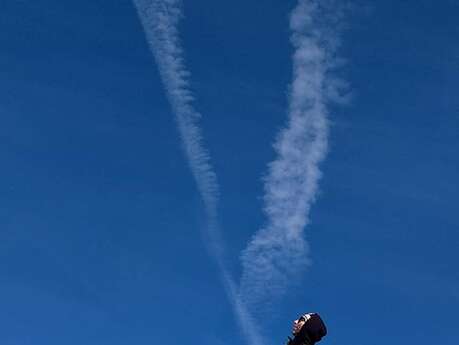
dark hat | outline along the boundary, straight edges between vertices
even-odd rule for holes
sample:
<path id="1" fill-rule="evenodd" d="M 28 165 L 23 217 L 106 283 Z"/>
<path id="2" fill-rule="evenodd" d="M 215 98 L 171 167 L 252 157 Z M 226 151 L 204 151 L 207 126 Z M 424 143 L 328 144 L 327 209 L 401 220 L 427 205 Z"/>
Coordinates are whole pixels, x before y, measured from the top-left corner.
<path id="1" fill-rule="evenodd" d="M 327 333 L 327 329 L 322 319 L 318 313 L 308 313 L 301 316 L 305 321 L 305 323 L 301 329 L 299 333 L 295 338 L 299 337 L 303 344 L 304 343 L 310 343 L 312 345 L 321 340 Z"/>

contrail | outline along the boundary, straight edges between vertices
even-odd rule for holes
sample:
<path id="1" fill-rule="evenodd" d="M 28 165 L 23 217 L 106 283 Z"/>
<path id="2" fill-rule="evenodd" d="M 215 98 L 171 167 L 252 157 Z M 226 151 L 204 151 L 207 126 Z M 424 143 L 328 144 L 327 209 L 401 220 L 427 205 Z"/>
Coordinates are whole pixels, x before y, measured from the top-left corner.
<path id="1" fill-rule="evenodd" d="M 219 268 L 224 288 L 240 326 L 249 343 L 253 345 L 260 345 L 264 343 L 250 315 L 241 300 L 234 282 L 225 263 L 223 248 L 217 216 L 219 189 L 216 175 L 210 162 L 210 155 L 203 145 L 201 130 L 198 123 L 201 115 L 193 106 L 194 98 L 191 92 L 190 84 L 188 79 L 190 74 L 185 65 L 178 30 L 178 23 L 182 15 L 181 0 L 134 0 L 147 40 L 155 58 L 170 103 L 177 120 L 178 127 L 189 164 L 201 196 L 203 200 L 207 218 L 207 230 L 204 234 L 207 238 L 206 243 Z"/>
<path id="2" fill-rule="evenodd" d="M 216 175 L 213 170 L 207 150 L 203 147 L 201 130 L 198 124 L 201 115 L 193 106 L 194 98 L 191 92 L 188 78 L 190 74 L 185 66 L 177 26 L 181 16 L 181 2 L 177 0 L 134 0 L 150 47 L 154 55 L 164 85 L 167 92 L 167 96 L 175 115 L 186 155 L 192 172 L 205 205 L 208 215 L 214 218 L 216 214 L 216 206 L 218 202 L 218 186 Z"/>
<path id="3" fill-rule="evenodd" d="M 335 60 L 334 55 L 338 41 L 333 29 L 339 18 L 332 2 L 324 0 L 300 0 L 290 15 L 291 42 L 294 48 L 293 61 L 293 77 L 289 98 L 289 117 L 287 126 L 280 131 L 274 145 L 277 158 L 269 164 L 267 176 L 264 181 L 264 210 L 267 220 L 266 225 L 254 235 L 241 256 L 243 268 L 240 291 L 243 301 L 256 309 L 265 306 L 267 302 L 285 293 L 290 281 L 303 272 L 309 264 L 309 247 L 304 237 L 304 228 L 309 222 L 310 209 L 316 198 L 319 180 L 322 174 L 319 166 L 325 157 L 327 152 L 329 130 L 327 105 L 340 83 L 329 74 Z"/>

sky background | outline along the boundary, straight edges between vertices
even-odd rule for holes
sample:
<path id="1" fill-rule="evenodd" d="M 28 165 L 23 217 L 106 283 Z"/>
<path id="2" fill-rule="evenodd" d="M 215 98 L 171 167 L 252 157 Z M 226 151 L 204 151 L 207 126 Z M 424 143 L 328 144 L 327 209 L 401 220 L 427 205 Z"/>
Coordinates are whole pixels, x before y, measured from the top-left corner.
<path id="1" fill-rule="evenodd" d="M 174 119 L 135 8 L 130 1 L 81 0 L 76 2 L 7 0 L 0 3 L 0 154 L 3 162 L 0 174 L 0 343 L 7 345 L 193 344 L 208 345 L 245 344 L 219 280 L 218 269 L 206 250 L 201 231 L 205 223 L 202 204 L 186 161 Z M 291 320 L 301 313 L 317 310 L 324 318 L 330 331 L 322 343 L 363 345 L 433 343 L 448 345 L 457 344 L 457 311 L 459 307 L 459 206 L 459 99 L 457 92 L 459 81 L 459 5 L 456 1 L 406 0 L 355 2 L 347 14 L 339 55 L 347 61 L 338 74 L 350 83 L 351 102 L 331 107 L 330 152 L 322 166 L 323 176 L 306 235 L 311 247 L 312 266 L 271 315 L 257 315 L 270 345 L 281 345 L 290 331 Z M 271 143 L 286 121 L 288 86 L 291 79 L 291 47 L 289 41 L 288 15 L 296 1 L 234 1 L 185 0 L 180 33 L 198 109 L 203 115 L 201 126 L 221 188 L 219 215 L 233 274 L 240 276 L 239 254 L 265 219 L 262 212 L 263 180 L 267 164 L 275 158 Z"/>

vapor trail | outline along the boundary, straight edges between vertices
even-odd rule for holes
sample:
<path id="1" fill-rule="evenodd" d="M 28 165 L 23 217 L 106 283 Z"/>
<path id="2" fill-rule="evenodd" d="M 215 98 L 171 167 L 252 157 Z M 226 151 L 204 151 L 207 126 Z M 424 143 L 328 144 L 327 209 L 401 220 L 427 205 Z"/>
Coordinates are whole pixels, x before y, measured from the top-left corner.
<path id="1" fill-rule="evenodd" d="M 263 342 L 245 306 L 241 300 L 234 282 L 225 263 L 222 243 L 217 216 L 217 212 L 219 188 L 216 175 L 210 162 L 210 155 L 203 145 L 201 130 L 198 123 L 201 115 L 193 106 L 194 97 L 191 92 L 190 84 L 188 79 L 190 74 L 185 65 L 178 30 L 178 23 L 182 15 L 180 0 L 134 0 L 141 21 L 150 47 L 154 55 L 170 103 L 177 120 L 178 127 L 189 164 L 205 207 L 207 218 L 207 231 L 203 234 L 207 236 L 207 244 L 220 269 L 222 282 L 242 330 L 249 343 L 253 345 L 261 345 Z"/>
<path id="2" fill-rule="evenodd" d="M 336 92 L 336 87 L 340 83 L 329 74 L 333 65 L 335 49 L 338 41 L 333 31 L 334 25 L 338 17 L 332 2 L 324 0 L 300 0 L 290 15 L 291 42 L 294 48 L 293 61 L 293 77 L 289 98 L 289 117 L 287 126 L 280 131 L 274 145 L 277 158 L 269 164 L 267 177 L 265 179 L 264 211 L 267 219 L 266 225 L 254 235 L 241 257 L 243 266 L 240 291 L 243 300 L 253 308 L 262 307 L 268 301 L 285 293 L 289 281 L 302 272 L 309 264 L 309 247 L 304 237 L 304 228 L 309 222 L 309 212 L 318 192 L 318 184 L 322 174 L 319 167 L 326 155 L 329 129 L 327 103 Z"/>
<path id="3" fill-rule="evenodd" d="M 216 208 L 218 201 L 218 185 L 216 176 L 210 163 L 210 158 L 207 150 L 203 147 L 201 130 L 198 123 L 201 115 L 193 106 L 194 98 L 191 91 L 188 78 L 190 74 L 185 66 L 177 26 L 181 16 L 181 4 L 179 0 L 134 0 L 145 32 L 147 40 L 154 55 L 166 92 L 167 96 L 177 120 L 178 128 L 182 139 L 185 152 L 192 172 L 205 205 L 208 215 L 213 219 L 216 215 Z"/>

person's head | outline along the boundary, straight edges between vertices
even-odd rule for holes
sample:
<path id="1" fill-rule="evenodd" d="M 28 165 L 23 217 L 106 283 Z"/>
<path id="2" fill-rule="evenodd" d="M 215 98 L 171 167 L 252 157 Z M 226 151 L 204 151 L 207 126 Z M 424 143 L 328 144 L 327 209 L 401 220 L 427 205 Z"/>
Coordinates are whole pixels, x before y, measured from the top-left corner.
<path id="1" fill-rule="evenodd" d="M 327 334 L 327 330 L 325 325 L 323 321 L 320 316 L 316 313 L 309 313 L 301 316 L 295 321 L 294 334 L 297 339 L 299 344 L 307 343 L 308 344 L 313 344 L 319 341 Z"/>

